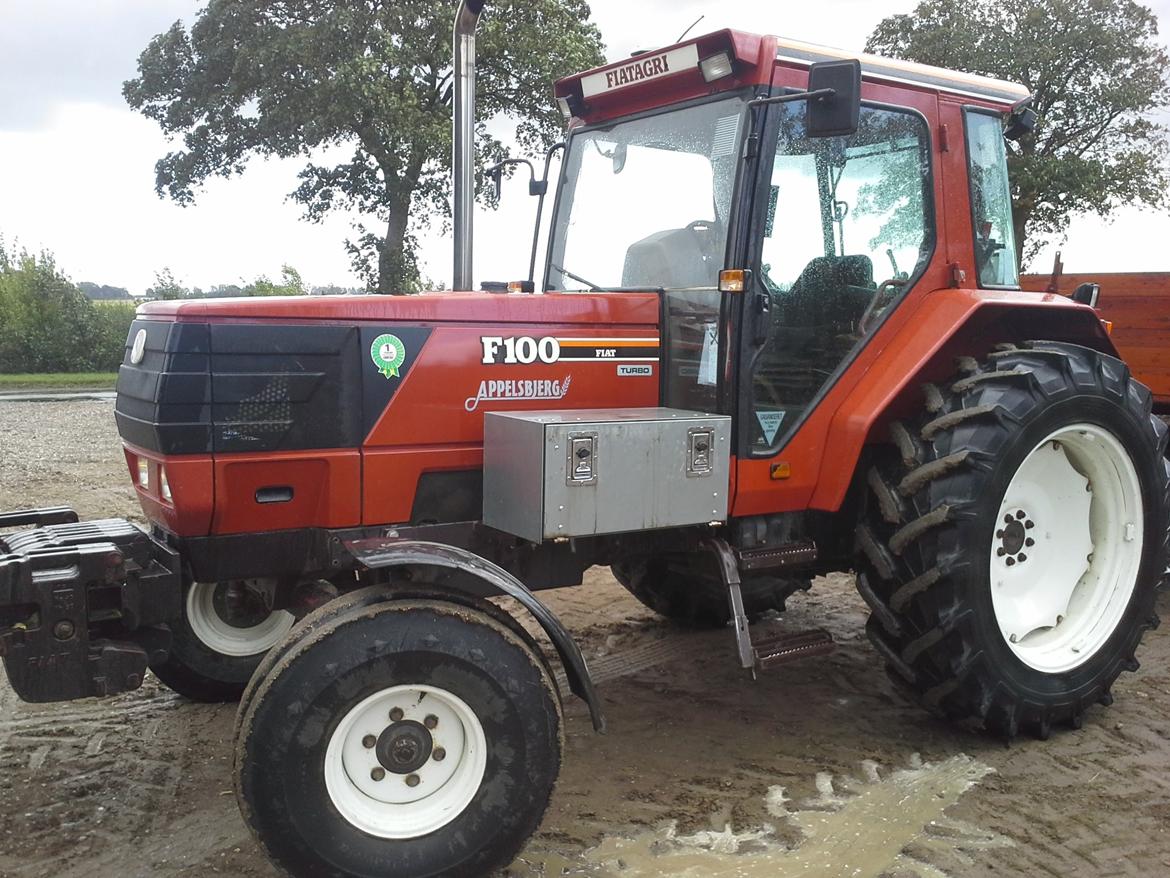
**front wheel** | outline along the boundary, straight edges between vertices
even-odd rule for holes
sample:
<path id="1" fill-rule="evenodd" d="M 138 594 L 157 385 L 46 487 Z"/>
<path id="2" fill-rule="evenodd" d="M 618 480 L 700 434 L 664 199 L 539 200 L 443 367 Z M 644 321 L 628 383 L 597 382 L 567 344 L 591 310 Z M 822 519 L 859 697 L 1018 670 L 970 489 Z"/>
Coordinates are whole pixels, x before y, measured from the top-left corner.
<path id="1" fill-rule="evenodd" d="M 895 677 L 905 682 L 927 706 L 955 719 L 971 718 L 993 732 L 1012 737 L 1023 727 L 1044 738 L 1057 723 L 1079 726 L 1089 705 L 1111 702 L 1110 688 L 1120 672 L 1138 668 L 1135 651 L 1145 630 L 1158 624 L 1153 598 L 1166 570 L 1170 483 L 1166 425 L 1151 416 L 1151 396 L 1117 359 L 1074 345 L 1038 342 L 1023 348 L 1006 347 L 983 362 L 963 360 L 961 374 L 944 386 L 927 386 L 927 412 L 916 422 L 895 422 L 890 429 L 899 452 L 868 470 L 869 510 L 858 531 L 859 588 L 872 610 L 867 631 Z"/>
<path id="2" fill-rule="evenodd" d="M 189 585 L 185 595 L 183 616 L 171 623 L 172 647 L 166 659 L 150 666 L 156 676 L 171 689 L 193 700 L 203 702 L 225 702 L 239 699 L 252 675 L 268 651 L 282 641 L 294 624 L 294 615 L 284 610 L 268 610 L 259 594 L 246 583 L 210 583 L 196 582 Z"/>
<path id="3" fill-rule="evenodd" d="M 541 821 L 559 771 L 562 747 L 560 698 L 547 665 L 526 639 L 488 613 L 443 601 L 405 599 L 356 606 L 320 623 L 288 648 L 253 692 L 238 726 L 235 787 L 243 816 L 270 857 L 293 876 L 482 876 L 510 862 Z"/>

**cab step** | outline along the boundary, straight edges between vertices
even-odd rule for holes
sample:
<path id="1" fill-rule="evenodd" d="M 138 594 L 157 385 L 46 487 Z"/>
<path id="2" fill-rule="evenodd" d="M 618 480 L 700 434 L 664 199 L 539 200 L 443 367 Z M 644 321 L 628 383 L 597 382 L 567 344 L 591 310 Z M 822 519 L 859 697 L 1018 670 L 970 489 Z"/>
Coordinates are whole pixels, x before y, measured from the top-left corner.
<path id="1" fill-rule="evenodd" d="M 713 538 L 705 541 L 705 546 L 715 554 L 723 582 L 727 589 L 731 620 L 734 630 L 738 658 L 741 666 L 755 677 L 757 671 L 803 657 L 824 655 L 833 651 L 835 644 L 830 634 L 820 629 L 794 634 L 785 634 L 752 642 L 749 625 L 743 604 L 740 571 L 743 564 L 743 554 L 738 555 L 725 540 Z M 783 564 L 769 563 L 765 566 L 783 566 Z M 815 545 L 810 549 L 815 554 Z"/>
<path id="2" fill-rule="evenodd" d="M 752 649 L 755 659 L 755 667 L 762 670 L 784 663 L 807 657 L 828 655 L 835 650 L 836 645 L 831 634 L 823 629 L 815 629 L 806 632 L 783 634 L 753 642 Z"/>
<path id="3" fill-rule="evenodd" d="M 817 560 L 818 554 L 816 542 L 810 540 L 781 545 L 738 550 L 736 554 L 738 570 L 747 571 L 782 568 L 805 565 Z"/>

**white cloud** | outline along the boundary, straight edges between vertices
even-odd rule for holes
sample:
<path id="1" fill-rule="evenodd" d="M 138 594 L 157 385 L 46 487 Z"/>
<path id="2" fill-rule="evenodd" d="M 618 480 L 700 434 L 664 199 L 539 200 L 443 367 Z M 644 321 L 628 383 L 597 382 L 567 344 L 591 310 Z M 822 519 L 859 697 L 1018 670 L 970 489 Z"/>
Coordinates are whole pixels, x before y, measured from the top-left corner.
<path id="1" fill-rule="evenodd" d="M 284 199 L 297 183 L 298 161 L 255 161 L 241 178 L 211 180 L 194 207 L 183 208 L 154 194 L 154 163 L 169 147 L 155 123 L 121 109 L 92 104 L 64 104 L 51 116 L 46 127 L 34 132 L 0 132 L 0 168 L 4 169 L 0 201 L 0 233 L 30 249 L 49 248 L 72 279 L 119 285 L 138 293 L 153 282 L 155 271 L 167 266 L 186 284 L 204 287 L 253 279 L 260 274 L 278 278 L 282 263 L 292 263 L 310 283 L 349 282 L 348 259 L 340 243 L 349 234 L 348 219 L 339 215 L 319 225 L 300 221 L 300 208 Z"/>

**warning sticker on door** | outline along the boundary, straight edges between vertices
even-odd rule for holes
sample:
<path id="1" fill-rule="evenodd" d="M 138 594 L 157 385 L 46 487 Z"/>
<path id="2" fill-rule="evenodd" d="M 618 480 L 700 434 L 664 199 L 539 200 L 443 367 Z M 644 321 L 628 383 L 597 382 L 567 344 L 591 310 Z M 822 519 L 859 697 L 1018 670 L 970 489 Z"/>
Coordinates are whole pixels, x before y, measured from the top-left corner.
<path id="1" fill-rule="evenodd" d="M 757 410 L 756 415 L 766 441 L 769 445 L 772 444 L 784 417 L 786 413 L 783 411 L 765 411 Z"/>

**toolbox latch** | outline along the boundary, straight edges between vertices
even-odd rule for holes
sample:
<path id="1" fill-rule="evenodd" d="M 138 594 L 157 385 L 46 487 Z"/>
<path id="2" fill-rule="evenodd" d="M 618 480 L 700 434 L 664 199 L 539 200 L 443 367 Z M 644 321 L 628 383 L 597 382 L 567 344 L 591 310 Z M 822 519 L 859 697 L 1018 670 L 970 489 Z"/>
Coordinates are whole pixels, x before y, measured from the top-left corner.
<path id="1" fill-rule="evenodd" d="M 687 477 L 700 477 L 709 475 L 713 470 L 715 435 L 715 429 L 708 427 L 690 428 L 688 432 L 686 471 Z"/>
<path id="2" fill-rule="evenodd" d="M 568 446 L 568 459 L 566 483 L 570 486 L 593 485 L 597 483 L 597 432 L 570 434 Z"/>

